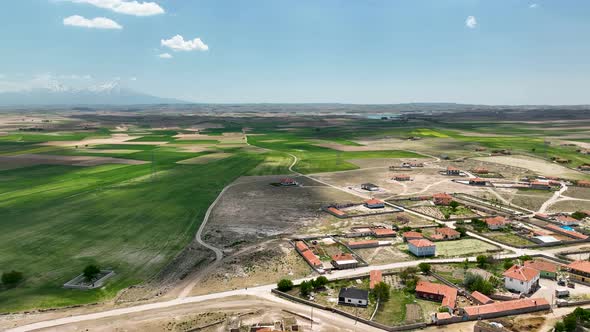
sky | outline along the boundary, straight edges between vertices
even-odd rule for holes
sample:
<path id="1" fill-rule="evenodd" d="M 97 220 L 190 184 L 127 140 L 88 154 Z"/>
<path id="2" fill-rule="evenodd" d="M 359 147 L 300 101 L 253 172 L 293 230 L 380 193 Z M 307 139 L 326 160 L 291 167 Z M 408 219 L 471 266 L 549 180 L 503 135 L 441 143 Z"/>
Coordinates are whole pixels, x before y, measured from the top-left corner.
<path id="1" fill-rule="evenodd" d="M 480 0 L 289 0 L 156 0 L 152 1 L 106 0 L 7 0 L 2 2 L 0 38 L 0 92 L 43 87 L 57 83 L 80 88 L 112 82 L 139 91 L 158 96 L 205 103 L 334 103 L 378 104 L 418 102 L 447 102 L 489 104 L 590 104 L 590 0 L 554 0 Z"/>

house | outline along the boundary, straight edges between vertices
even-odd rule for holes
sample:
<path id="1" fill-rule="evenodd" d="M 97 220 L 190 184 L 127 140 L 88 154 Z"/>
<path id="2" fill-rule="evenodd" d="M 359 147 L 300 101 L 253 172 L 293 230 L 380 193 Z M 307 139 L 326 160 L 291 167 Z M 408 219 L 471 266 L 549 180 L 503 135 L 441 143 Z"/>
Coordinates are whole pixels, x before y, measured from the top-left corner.
<path id="1" fill-rule="evenodd" d="M 590 283 L 590 261 L 577 261 L 570 263 L 567 267 L 569 274 L 570 280 L 586 283 Z"/>
<path id="2" fill-rule="evenodd" d="M 404 174 L 399 174 L 401 175 L 396 175 L 394 178 L 395 181 L 410 181 L 411 179 L 410 175 Z"/>
<path id="3" fill-rule="evenodd" d="M 376 286 L 375 285 L 381 282 L 382 282 L 382 271 L 380 270 L 371 270 L 369 274 L 370 283 L 370 287 L 368 288 L 372 289 Z"/>
<path id="4" fill-rule="evenodd" d="M 446 170 L 446 174 L 449 175 L 460 175 L 460 170 L 457 168 L 452 166 L 448 166 Z"/>
<path id="5" fill-rule="evenodd" d="M 429 256 L 435 256 L 436 246 L 434 243 L 426 239 L 416 239 L 408 241 L 408 248 L 410 252 L 416 256 L 420 257 Z"/>
<path id="6" fill-rule="evenodd" d="M 587 165 L 582 165 L 577 168 L 581 171 L 590 171 L 590 165 L 586 164 Z"/>
<path id="7" fill-rule="evenodd" d="M 546 190 L 550 190 L 551 188 L 550 184 L 548 182 L 544 181 L 533 181 L 530 183 L 530 187 L 531 189 Z"/>
<path id="8" fill-rule="evenodd" d="M 487 227 L 491 230 L 496 230 L 505 228 L 509 223 L 510 225 L 510 221 L 506 220 L 506 218 L 501 216 L 495 216 L 497 217 L 492 217 L 484 219 L 484 221 L 487 225 Z"/>
<path id="9" fill-rule="evenodd" d="M 419 281 L 416 286 L 416 297 L 437 302 L 442 302 L 441 305 L 451 311 L 456 308 L 457 293 L 457 289 L 452 287 L 441 284 L 437 284 L 426 281 Z"/>
<path id="10" fill-rule="evenodd" d="M 365 207 L 372 209 L 384 208 L 385 206 L 384 202 L 380 200 L 376 199 L 370 199 L 364 202 Z"/>
<path id="11" fill-rule="evenodd" d="M 578 186 L 583 187 L 590 187 L 590 181 L 586 180 L 578 180 L 577 183 Z"/>
<path id="12" fill-rule="evenodd" d="M 368 297 L 369 293 L 368 291 L 352 287 L 347 288 L 341 288 L 339 293 L 338 300 L 338 304 L 365 307 L 368 305 Z"/>
<path id="13" fill-rule="evenodd" d="M 487 304 L 494 303 L 494 301 L 490 298 L 484 294 L 483 294 L 478 291 L 474 291 L 471 295 L 479 304 Z"/>
<path id="14" fill-rule="evenodd" d="M 319 259 L 309 248 L 303 241 L 296 241 L 295 244 L 296 249 L 308 263 L 309 264 L 313 267 L 318 268 L 323 266 L 321 265 L 323 265 Z"/>
<path id="15" fill-rule="evenodd" d="M 577 239 L 584 240 L 588 238 L 588 236 L 579 232 L 577 232 L 573 230 L 565 229 L 559 226 L 552 224 L 548 224 L 544 227 L 551 229 L 551 230 L 561 234 L 569 236 Z"/>
<path id="16" fill-rule="evenodd" d="M 550 243 L 554 243 L 559 242 L 561 241 L 552 236 L 548 235 L 539 235 L 534 237 L 530 239 L 534 242 L 543 244 Z"/>
<path id="17" fill-rule="evenodd" d="M 525 267 L 529 267 L 540 271 L 540 277 L 550 279 L 556 279 L 557 276 L 558 266 L 557 264 L 542 260 L 531 260 L 529 261 L 525 261 L 524 264 Z"/>
<path id="18" fill-rule="evenodd" d="M 361 184 L 361 189 L 369 191 L 379 191 L 379 187 L 377 185 L 370 183 L 365 183 Z"/>
<path id="19" fill-rule="evenodd" d="M 341 254 L 337 254 L 332 256 L 332 260 L 331 262 L 335 269 L 342 269 L 355 268 L 358 266 L 358 262 L 351 253 L 341 253 Z"/>
<path id="20" fill-rule="evenodd" d="M 570 216 L 564 215 L 560 215 L 556 217 L 556 221 L 561 224 L 563 225 L 570 226 L 575 226 L 580 224 L 580 220 L 578 220 Z"/>
<path id="21" fill-rule="evenodd" d="M 421 233 L 413 231 L 407 231 L 409 232 L 404 232 L 402 235 L 403 238 L 406 242 L 411 240 L 418 239 L 422 239 L 423 237 L 423 235 Z"/>
<path id="22" fill-rule="evenodd" d="M 373 228 L 372 231 L 374 236 L 378 238 L 391 237 L 395 237 L 397 233 L 393 230 L 388 228 Z"/>
<path id="23" fill-rule="evenodd" d="M 404 162 L 401 164 L 401 168 L 411 168 L 412 166 L 410 162 Z M 391 166 L 390 169 L 392 168 Z"/>
<path id="24" fill-rule="evenodd" d="M 378 247 L 380 245 L 379 241 L 375 240 L 363 240 L 359 241 L 349 241 L 348 243 L 348 247 L 353 249 L 368 248 Z"/>
<path id="25" fill-rule="evenodd" d="M 373 229 L 369 227 L 352 227 L 350 231 L 345 234 L 346 237 L 361 237 L 372 236 L 373 234 Z"/>
<path id="26" fill-rule="evenodd" d="M 505 284 L 505 288 L 509 290 L 523 294 L 528 294 L 537 289 L 539 286 L 540 271 L 536 269 L 529 267 L 517 265 L 513 265 L 512 267 L 507 270 L 503 273 Z"/>
<path id="27" fill-rule="evenodd" d="M 298 184 L 294 179 L 290 178 L 284 178 L 280 180 L 280 185 L 283 186 L 297 186 Z"/>
<path id="28" fill-rule="evenodd" d="M 485 168 L 481 167 L 479 167 L 472 170 L 472 172 L 476 174 L 488 174 L 489 172 L 489 170 Z"/>
<path id="29" fill-rule="evenodd" d="M 330 207 L 326 210 L 330 213 L 337 217 L 339 217 L 341 218 L 346 216 L 347 214 L 344 212 L 335 207 Z"/>
<path id="30" fill-rule="evenodd" d="M 477 185 L 484 186 L 488 183 L 487 182 L 485 179 L 479 178 L 475 177 L 477 178 L 470 178 L 469 180 L 469 184 L 472 185 Z"/>
<path id="31" fill-rule="evenodd" d="M 460 238 L 460 233 L 457 231 L 448 227 L 442 227 L 440 228 L 436 228 L 435 230 L 435 234 L 439 234 L 444 238 L 442 239 L 451 240 Z"/>
<path id="32" fill-rule="evenodd" d="M 453 199 L 453 197 L 452 196 L 446 193 L 437 193 L 432 196 L 434 204 L 437 205 L 441 205 L 448 206 Z"/>

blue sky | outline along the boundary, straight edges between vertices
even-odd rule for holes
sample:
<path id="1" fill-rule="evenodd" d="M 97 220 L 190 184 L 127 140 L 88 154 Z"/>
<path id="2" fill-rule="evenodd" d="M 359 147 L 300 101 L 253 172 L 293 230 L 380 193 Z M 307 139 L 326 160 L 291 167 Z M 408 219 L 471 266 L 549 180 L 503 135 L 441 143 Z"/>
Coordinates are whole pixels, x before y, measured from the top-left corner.
<path id="1" fill-rule="evenodd" d="M 361 103 L 448 102 L 496 104 L 590 104 L 590 1 L 451 0 L 413 1 L 378 0 L 162 0 L 133 2 L 126 0 L 20 0 L 5 2 L 0 12 L 2 49 L 0 65 L 0 91 L 37 87 L 56 81 L 70 86 L 86 86 L 117 80 L 123 85 L 146 93 L 198 102 L 328 102 Z"/>

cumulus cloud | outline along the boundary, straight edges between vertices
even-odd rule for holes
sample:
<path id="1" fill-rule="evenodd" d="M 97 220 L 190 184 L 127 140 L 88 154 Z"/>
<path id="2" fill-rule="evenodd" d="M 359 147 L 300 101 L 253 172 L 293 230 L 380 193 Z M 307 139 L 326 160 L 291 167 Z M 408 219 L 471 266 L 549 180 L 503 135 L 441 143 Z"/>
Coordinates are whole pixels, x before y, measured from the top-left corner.
<path id="1" fill-rule="evenodd" d="M 163 54 L 159 54 L 158 57 L 165 59 L 169 59 L 173 57 L 171 54 L 167 53 L 161 53 Z"/>
<path id="2" fill-rule="evenodd" d="M 140 2 L 136 1 L 114 0 L 68 0 L 75 3 L 84 3 L 92 5 L 101 8 L 107 9 L 117 13 L 130 15 L 141 16 L 149 16 L 161 14 L 165 13 L 164 9 L 155 2 Z"/>
<path id="3" fill-rule="evenodd" d="M 468 16 L 465 21 L 465 26 L 471 29 L 472 29 L 476 28 L 477 24 L 477 21 L 475 17 L 473 16 Z"/>
<path id="4" fill-rule="evenodd" d="M 538 8 L 538 4 L 537 3 L 533 3 L 529 5 L 529 8 L 536 9 L 534 8 Z"/>
<path id="5" fill-rule="evenodd" d="M 192 40 L 184 40 L 183 36 L 177 35 L 169 39 L 161 39 L 161 45 L 169 48 L 175 51 L 195 51 L 193 50 L 202 51 L 206 51 L 210 48 L 199 38 L 196 38 Z"/>
<path id="6" fill-rule="evenodd" d="M 99 17 L 91 19 L 88 19 L 82 16 L 78 15 L 74 15 L 63 19 L 63 24 L 67 26 L 72 26 L 88 28 L 105 29 L 122 29 L 122 26 L 116 22 L 110 19 L 103 17 Z"/>

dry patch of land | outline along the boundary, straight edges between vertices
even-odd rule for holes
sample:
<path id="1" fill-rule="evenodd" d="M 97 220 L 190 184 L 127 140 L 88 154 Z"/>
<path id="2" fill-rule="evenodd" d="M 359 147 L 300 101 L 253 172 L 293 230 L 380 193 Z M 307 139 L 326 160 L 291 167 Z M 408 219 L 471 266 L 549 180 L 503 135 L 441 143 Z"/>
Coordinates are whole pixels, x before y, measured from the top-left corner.
<path id="1" fill-rule="evenodd" d="M 213 153 L 188 159 L 183 160 L 176 162 L 179 164 L 206 164 L 215 161 L 227 158 L 233 155 L 234 154 L 227 153 L 223 153 L 219 152 L 221 153 Z"/>
<path id="2" fill-rule="evenodd" d="M 527 169 L 546 176 L 553 176 L 576 179 L 577 178 L 583 178 L 584 174 L 568 168 L 551 162 L 536 158 L 519 155 L 512 155 L 510 156 L 500 156 L 482 157 L 474 158 L 478 160 L 497 163 Z"/>
<path id="3" fill-rule="evenodd" d="M 30 154 L 20 154 L 22 155 L 4 156 L 0 156 L 0 169 L 4 170 L 39 165 L 60 165 L 83 166 L 95 166 L 105 164 L 117 164 L 136 165 L 148 163 L 146 161 L 127 159 L 107 157 L 81 156 L 68 156 L 52 155 Z"/>

